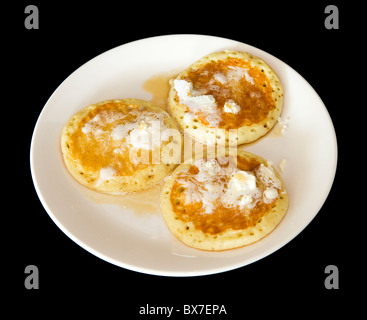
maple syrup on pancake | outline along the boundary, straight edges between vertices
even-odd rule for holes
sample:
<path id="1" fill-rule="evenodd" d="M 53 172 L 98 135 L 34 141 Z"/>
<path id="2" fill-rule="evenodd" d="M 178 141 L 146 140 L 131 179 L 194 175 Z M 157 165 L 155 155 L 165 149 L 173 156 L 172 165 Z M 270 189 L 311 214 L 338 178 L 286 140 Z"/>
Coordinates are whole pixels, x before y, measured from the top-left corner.
<path id="1" fill-rule="evenodd" d="M 119 206 L 124 210 L 130 210 L 137 214 L 161 214 L 160 203 L 160 194 L 165 180 L 148 189 L 132 193 L 117 195 L 104 194 L 91 190 L 83 188 L 83 192 L 87 198 L 96 203 L 101 204 L 111 204 Z M 143 89 L 152 95 L 150 102 L 162 108 L 166 111 L 168 110 L 168 96 L 170 88 L 169 81 L 177 76 L 177 74 L 182 70 L 175 70 L 157 74 L 146 80 L 143 84 Z"/>
<path id="2" fill-rule="evenodd" d="M 113 195 L 105 194 L 87 189 L 82 192 L 91 200 L 96 203 L 105 204 L 111 204 L 119 206 L 124 210 L 128 209 L 132 211 L 136 214 L 161 214 L 160 203 L 160 196 L 165 179 L 149 189 L 137 192 L 119 195 Z M 182 70 L 181 69 L 178 69 L 167 72 L 163 72 L 153 76 L 145 81 L 142 86 L 144 90 L 152 95 L 150 102 L 162 108 L 168 112 L 168 96 L 170 89 L 170 80 L 175 78 Z M 183 142 L 184 146 L 193 143 L 191 148 L 182 148 L 182 162 L 194 155 L 195 151 L 201 151 L 206 149 L 206 146 L 188 136 L 185 135 Z M 281 137 L 281 128 L 277 128 L 277 124 L 266 136 Z M 261 138 L 253 142 L 256 143 L 261 140 Z"/>

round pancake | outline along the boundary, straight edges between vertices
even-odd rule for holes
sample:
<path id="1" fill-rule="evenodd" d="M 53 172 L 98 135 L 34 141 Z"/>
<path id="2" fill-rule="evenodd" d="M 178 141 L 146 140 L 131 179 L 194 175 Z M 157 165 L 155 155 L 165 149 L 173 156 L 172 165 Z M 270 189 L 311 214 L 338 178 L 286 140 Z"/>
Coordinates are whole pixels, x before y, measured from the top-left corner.
<path id="1" fill-rule="evenodd" d="M 173 170 L 177 161 L 175 153 L 169 152 L 174 146 L 180 155 L 181 149 L 181 137 L 174 121 L 164 110 L 146 101 L 135 99 L 117 99 L 104 101 L 88 106 L 75 114 L 71 118 L 64 126 L 61 137 L 61 147 L 65 165 L 72 176 L 81 184 L 91 189 L 105 193 L 118 194 L 145 189 L 160 181 Z"/>
<path id="2" fill-rule="evenodd" d="M 180 127 L 197 140 L 205 144 L 238 145 L 254 141 L 266 134 L 274 125 L 281 113 L 283 102 L 283 89 L 278 77 L 272 68 L 263 60 L 248 53 L 230 50 L 210 54 L 195 62 L 170 82 L 171 86 L 168 99 L 170 112 L 176 120 Z"/>
<path id="3" fill-rule="evenodd" d="M 174 170 L 165 182 L 161 195 L 161 206 L 163 215 L 168 227 L 175 236 L 185 244 L 191 247 L 203 250 L 218 251 L 236 248 L 251 244 L 265 237 L 280 223 L 288 208 L 288 196 L 282 179 L 271 164 L 259 156 L 243 151 L 238 151 L 237 157 L 216 157 L 197 160 L 192 164 L 182 164 Z"/>

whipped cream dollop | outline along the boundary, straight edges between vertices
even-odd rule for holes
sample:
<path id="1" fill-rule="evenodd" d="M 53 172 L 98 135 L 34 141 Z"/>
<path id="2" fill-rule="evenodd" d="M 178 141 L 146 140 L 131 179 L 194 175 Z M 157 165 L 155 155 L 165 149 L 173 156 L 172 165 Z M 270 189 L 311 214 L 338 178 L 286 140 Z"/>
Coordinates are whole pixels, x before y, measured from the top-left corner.
<path id="1" fill-rule="evenodd" d="M 197 91 L 193 89 L 192 83 L 185 80 L 176 79 L 173 81 L 173 85 L 181 104 L 183 104 L 190 108 L 190 111 L 193 115 L 199 112 L 204 115 L 204 116 L 211 126 L 217 126 L 221 119 L 216 111 L 217 111 L 217 104 L 215 98 L 211 95 L 202 95 Z"/>
<path id="2" fill-rule="evenodd" d="M 108 134 L 112 141 L 123 141 L 121 148 L 123 149 L 128 145 L 137 149 L 144 149 L 151 150 L 156 147 L 160 147 L 161 143 L 165 141 L 169 141 L 169 134 L 164 134 L 168 129 L 163 120 L 163 115 L 150 112 L 140 113 L 134 110 L 129 113 L 136 116 L 135 120 L 128 121 L 112 126 L 111 132 L 104 130 L 104 126 L 109 123 L 117 122 L 118 123 L 125 119 L 126 115 L 115 113 L 110 115 L 106 114 L 102 117 L 98 114 L 83 126 L 81 129 L 84 134 L 93 136 L 94 138 L 99 139 L 104 134 Z M 108 143 L 108 138 L 107 136 L 106 143 Z"/>
<path id="3" fill-rule="evenodd" d="M 199 202 L 203 202 L 204 214 L 211 214 L 215 208 L 215 203 L 217 200 L 221 202 L 223 206 L 229 208 L 234 207 L 253 209 L 259 202 L 270 203 L 278 198 L 281 187 L 281 182 L 276 176 L 270 162 L 260 165 L 252 171 L 247 171 L 241 170 L 231 164 L 227 167 L 223 167 L 218 163 L 217 159 L 211 159 L 207 160 L 201 159 L 194 163 L 198 170 L 198 172 L 192 176 L 197 182 L 191 179 L 180 179 L 180 181 L 185 187 L 185 198 L 188 203 Z M 259 181 L 264 185 L 261 189 L 259 186 Z M 226 176 L 226 180 L 220 178 Z"/>

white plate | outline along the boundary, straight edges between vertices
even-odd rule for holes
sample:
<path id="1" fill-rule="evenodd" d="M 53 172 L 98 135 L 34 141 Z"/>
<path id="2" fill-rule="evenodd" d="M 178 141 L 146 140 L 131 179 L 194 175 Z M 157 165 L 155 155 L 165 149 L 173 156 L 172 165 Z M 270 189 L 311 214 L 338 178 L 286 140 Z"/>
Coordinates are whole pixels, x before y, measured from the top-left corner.
<path id="1" fill-rule="evenodd" d="M 193 276 L 217 273 L 244 266 L 265 257 L 280 248 L 302 231 L 315 216 L 325 201 L 332 185 L 336 169 L 337 157 L 337 144 L 333 125 L 324 104 L 310 85 L 293 69 L 275 57 L 254 47 L 224 38 L 198 35 L 170 35 L 145 39 L 126 44 L 105 52 L 83 65 L 73 73 L 60 85 L 47 102 L 36 124 L 31 145 L 31 168 L 34 184 L 39 197 L 48 214 L 63 232 L 79 245 L 98 257 L 121 267 L 144 273 L 171 276 Z M 226 49 L 232 49 L 249 52 L 267 61 L 279 76 L 284 88 L 285 97 L 282 118 L 289 118 L 289 127 L 282 138 L 268 136 L 245 148 L 277 164 L 283 158 L 289 159 L 283 176 L 290 198 L 289 210 L 279 226 L 263 240 L 243 248 L 222 252 L 206 252 L 186 247 L 171 235 L 160 215 L 134 214 L 118 205 L 96 202 L 86 195 L 86 190 L 71 178 L 64 166 L 59 144 L 61 130 L 71 115 L 89 104 L 108 99 L 132 97 L 149 100 L 151 96 L 142 89 L 143 82 L 157 74 L 186 67 L 206 54 Z"/>

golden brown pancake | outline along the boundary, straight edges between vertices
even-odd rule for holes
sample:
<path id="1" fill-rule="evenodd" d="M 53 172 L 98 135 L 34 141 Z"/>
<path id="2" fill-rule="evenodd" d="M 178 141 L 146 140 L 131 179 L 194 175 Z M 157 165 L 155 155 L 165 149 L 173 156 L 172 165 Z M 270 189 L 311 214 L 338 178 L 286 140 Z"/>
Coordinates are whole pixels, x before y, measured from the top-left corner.
<path id="1" fill-rule="evenodd" d="M 288 209 L 288 198 L 283 181 L 272 165 L 261 157 L 244 151 L 239 151 L 237 157 L 224 157 L 204 158 L 196 161 L 192 164 L 183 164 L 176 168 L 166 181 L 161 196 L 161 206 L 164 218 L 171 232 L 180 240 L 187 245 L 198 249 L 217 251 L 241 247 L 252 243 L 261 239 L 270 233 L 280 222 Z"/>
<path id="2" fill-rule="evenodd" d="M 189 129 L 187 133 L 191 135 L 197 140 L 206 144 L 227 144 L 238 145 L 251 142 L 263 136 L 273 127 L 281 113 L 283 102 L 283 88 L 277 75 L 265 61 L 246 52 L 229 50 L 210 54 L 197 61 L 171 81 L 171 89 L 169 95 L 169 104 L 170 112 L 182 129 Z"/>
<path id="3" fill-rule="evenodd" d="M 173 120 L 164 110 L 146 101 L 135 99 L 120 99 L 104 101 L 91 105 L 73 115 L 63 128 L 61 139 L 61 145 L 64 161 L 68 170 L 75 179 L 83 185 L 97 191 L 116 194 L 145 189 L 153 185 L 161 180 L 174 169 L 176 161 L 175 156 L 168 152 L 173 145 L 181 147 L 181 137 Z"/>

